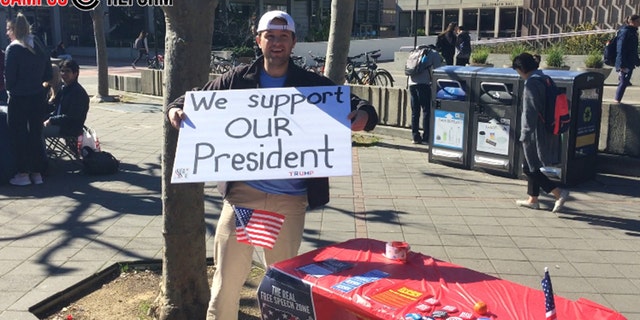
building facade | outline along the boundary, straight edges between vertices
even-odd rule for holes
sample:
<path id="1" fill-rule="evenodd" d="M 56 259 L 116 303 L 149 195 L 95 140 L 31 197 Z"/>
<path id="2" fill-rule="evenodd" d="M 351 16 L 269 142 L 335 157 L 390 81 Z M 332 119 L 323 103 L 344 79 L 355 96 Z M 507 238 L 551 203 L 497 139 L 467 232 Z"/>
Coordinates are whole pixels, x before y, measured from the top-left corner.
<path id="1" fill-rule="evenodd" d="M 397 36 L 413 36 L 414 21 L 427 35 L 434 35 L 440 33 L 451 21 L 462 25 L 479 39 L 537 35 L 566 32 L 568 26 L 573 26 L 588 22 L 595 23 L 602 29 L 618 28 L 622 23 L 624 18 L 632 14 L 640 14 L 640 0 L 635 0 L 397 0 L 398 24 Z"/>
<path id="2" fill-rule="evenodd" d="M 475 40 L 484 39 L 545 34 L 567 31 L 567 27 L 593 21 L 602 29 L 619 28 L 624 17 L 640 12 L 640 0 L 368 0 L 356 0 L 354 11 L 352 34 L 353 39 L 397 37 L 419 35 L 437 35 L 451 22 L 456 22 L 469 30 Z M 265 11 L 277 9 L 289 12 L 295 19 L 299 41 L 316 41 L 326 39 L 331 11 L 331 0 L 221 0 L 216 15 L 217 30 L 213 40 L 215 46 L 236 46 L 234 39 L 241 39 L 246 43 L 253 41 L 250 32 L 252 23 Z M 29 18 L 35 32 L 48 46 L 53 47 L 61 40 L 69 46 L 93 46 L 94 37 L 90 13 L 78 10 L 71 5 L 50 7 L 43 5 L 39 7 L 0 7 L 0 24 L 5 24 L 8 17 L 15 15 L 20 10 Z M 106 7 L 106 1 L 102 1 L 107 15 L 104 28 L 107 32 L 107 46 L 112 47 L 130 47 L 140 30 L 149 31 L 150 46 L 163 47 L 164 31 L 164 15 L 159 7 L 143 7 L 135 5 L 128 7 Z M 5 47 L 8 43 L 6 37 L 0 37 L 0 46 Z M 230 35 L 228 30 L 233 30 L 236 34 Z"/>

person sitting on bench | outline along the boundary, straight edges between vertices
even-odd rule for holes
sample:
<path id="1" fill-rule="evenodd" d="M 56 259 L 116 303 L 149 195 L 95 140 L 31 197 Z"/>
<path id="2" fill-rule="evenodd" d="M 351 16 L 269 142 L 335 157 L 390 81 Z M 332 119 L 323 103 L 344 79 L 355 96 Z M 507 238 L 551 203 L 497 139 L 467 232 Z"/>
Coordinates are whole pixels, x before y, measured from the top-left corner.
<path id="1" fill-rule="evenodd" d="M 57 94 L 50 107 L 53 110 L 49 116 L 44 122 L 43 134 L 45 137 L 66 136 L 79 136 L 82 132 L 89 108 L 89 97 L 84 88 L 78 83 L 79 69 L 79 65 L 73 60 L 65 60 L 60 63 L 60 74 L 63 84 L 61 91 Z"/>

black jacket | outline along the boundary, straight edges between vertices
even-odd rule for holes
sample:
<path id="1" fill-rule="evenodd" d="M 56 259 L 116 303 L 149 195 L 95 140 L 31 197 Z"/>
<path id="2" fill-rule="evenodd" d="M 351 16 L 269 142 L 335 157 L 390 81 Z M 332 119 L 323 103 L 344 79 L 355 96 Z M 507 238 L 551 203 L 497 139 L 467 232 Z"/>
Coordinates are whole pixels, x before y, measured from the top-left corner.
<path id="1" fill-rule="evenodd" d="M 67 86 L 65 85 L 56 96 L 53 103 L 50 107 L 52 111 L 49 118 L 51 124 L 61 127 L 60 131 L 63 136 L 73 136 L 81 134 L 82 132 L 89 108 L 89 96 L 84 89 L 77 81 Z M 60 109 L 58 113 L 58 106 Z"/>
<path id="2" fill-rule="evenodd" d="M 256 88 L 260 87 L 259 77 L 263 64 L 263 57 L 260 57 L 257 61 L 250 65 L 240 66 L 235 68 L 216 79 L 209 81 L 201 88 L 194 88 L 194 90 L 206 90 L 247 89 Z M 305 70 L 297 66 L 290 59 L 284 87 L 296 87 L 329 86 L 336 85 L 330 79 Z M 307 194 L 309 207 L 314 208 L 325 204 L 329 202 L 329 179 L 325 177 L 323 178 L 311 178 L 307 179 Z M 365 131 L 373 130 L 378 122 L 378 116 L 375 108 L 365 101 L 352 94 L 351 97 L 351 110 L 362 110 L 367 112 L 369 116 Z M 182 108 L 184 104 L 184 95 L 169 104 L 167 111 L 171 108 Z M 222 183 L 218 185 L 219 191 L 224 195 L 228 191 L 229 183 Z"/>
<path id="3" fill-rule="evenodd" d="M 640 59 L 638 55 L 638 28 L 629 25 L 625 25 L 619 30 L 617 38 L 617 46 L 615 68 L 618 72 L 622 68 L 626 68 L 633 69 L 640 64 Z"/>

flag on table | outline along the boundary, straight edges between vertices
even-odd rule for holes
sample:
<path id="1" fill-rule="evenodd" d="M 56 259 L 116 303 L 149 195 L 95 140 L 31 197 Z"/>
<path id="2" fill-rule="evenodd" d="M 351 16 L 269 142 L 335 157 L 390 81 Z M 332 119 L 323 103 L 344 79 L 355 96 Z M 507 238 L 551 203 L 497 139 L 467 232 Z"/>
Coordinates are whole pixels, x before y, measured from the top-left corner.
<path id="1" fill-rule="evenodd" d="M 543 279 L 541 282 L 545 298 L 546 316 L 546 320 L 556 320 L 557 318 L 556 314 L 556 310 L 553 291 L 551 282 L 548 270 L 545 266 L 545 274 Z"/>
<path id="2" fill-rule="evenodd" d="M 277 213 L 261 210 L 233 206 L 235 214 L 236 232 L 237 241 L 266 248 L 272 249 L 284 222 L 284 216 Z"/>

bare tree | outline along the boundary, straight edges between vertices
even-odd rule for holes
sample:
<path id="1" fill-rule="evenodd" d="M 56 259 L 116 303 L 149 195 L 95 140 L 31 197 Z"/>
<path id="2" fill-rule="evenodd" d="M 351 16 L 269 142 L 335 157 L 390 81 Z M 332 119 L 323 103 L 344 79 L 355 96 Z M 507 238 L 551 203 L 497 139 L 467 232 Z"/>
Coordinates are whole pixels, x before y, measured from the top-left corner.
<path id="1" fill-rule="evenodd" d="M 109 96 L 108 79 L 108 59 L 107 57 L 106 42 L 104 27 L 104 19 L 105 11 L 102 3 L 99 3 L 91 12 L 96 50 L 96 60 L 98 71 L 98 93 L 93 97 L 93 101 L 98 102 L 109 102 L 117 100 L 115 98 Z"/>
<path id="2" fill-rule="evenodd" d="M 206 271 L 206 255 L 203 184 L 170 184 L 178 134 L 164 116 L 163 132 L 164 136 L 162 166 L 162 198 L 164 223 L 163 230 L 165 241 L 163 261 L 163 277 L 160 294 L 155 301 L 153 310 L 158 320 L 196 320 L 205 319 L 210 294 Z M 164 7 L 166 30 L 165 43 L 164 106 L 168 104 L 187 91 L 204 84 L 208 78 L 209 63 L 215 11 L 218 0 L 183 0 L 174 2 L 172 7 Z"/>
<path id="3" fill-rule="evenodd" d="M 331 21 L 327 51 L 326 56 L 326 62 L 325 75 L 336 83 L 342 85 L 345 81 L 345 72 L 351 37 L 355 0 L 332 0 L 331 7 Z"/>

